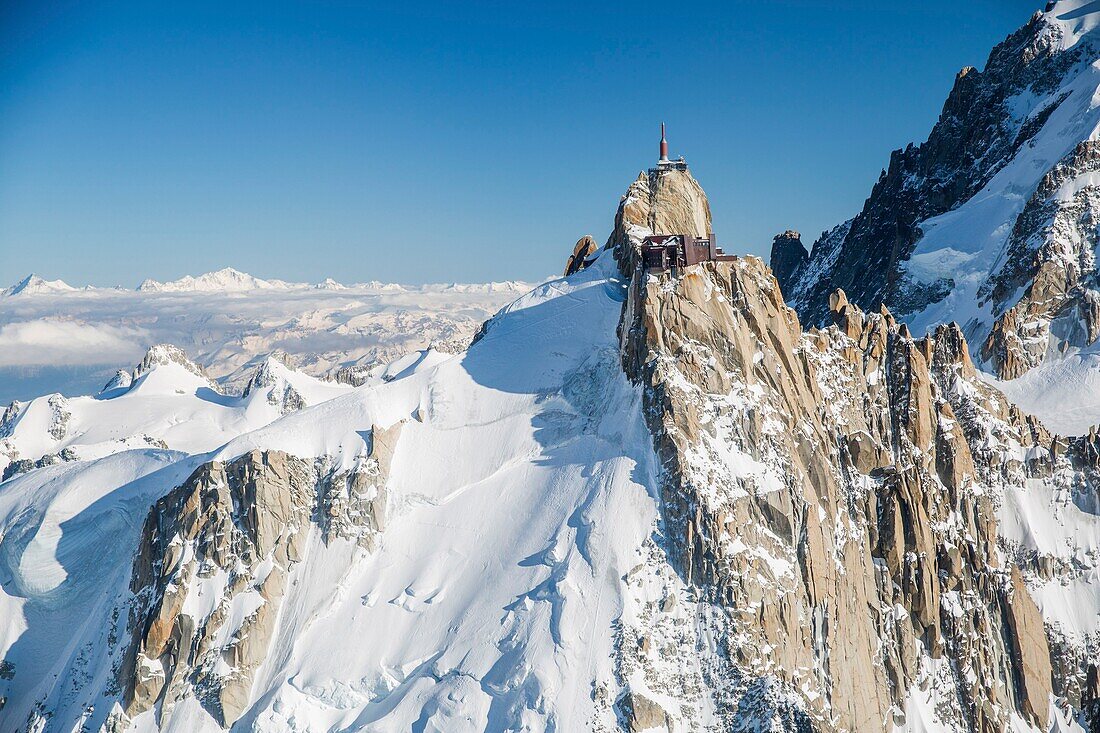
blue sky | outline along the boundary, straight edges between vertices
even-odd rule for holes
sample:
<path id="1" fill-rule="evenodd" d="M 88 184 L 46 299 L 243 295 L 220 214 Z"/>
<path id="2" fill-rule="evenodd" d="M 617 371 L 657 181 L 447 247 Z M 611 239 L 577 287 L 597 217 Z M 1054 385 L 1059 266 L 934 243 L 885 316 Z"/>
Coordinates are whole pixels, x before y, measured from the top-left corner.
<path id="1" fill-rule="evenodd" d="M 168 279 L 230 266 L 262 276 L 294 280 L 479 281 L 556 274 L 579 235 L 607 236 L 619 195 L 656 154 L 658 122 L 668 123 L 671 153 L 685 156 L 710 198 L 717 232 L 727 250 L 765 255 L 774 233 L 796 227 L 808 245 L 823 229 L 856 214 L 892 149 L 925 138 L 960 66 L 983 66 L 989 50 L 1043 4 L 1016 0 L 833 3 L 815 0 L 601 5 L 590 3 L 307 3 L 19 2 L 0 3 L 0 284 L 12 283 L 30 271 L 79 284 L 135 286 L 142 278 Z"/>

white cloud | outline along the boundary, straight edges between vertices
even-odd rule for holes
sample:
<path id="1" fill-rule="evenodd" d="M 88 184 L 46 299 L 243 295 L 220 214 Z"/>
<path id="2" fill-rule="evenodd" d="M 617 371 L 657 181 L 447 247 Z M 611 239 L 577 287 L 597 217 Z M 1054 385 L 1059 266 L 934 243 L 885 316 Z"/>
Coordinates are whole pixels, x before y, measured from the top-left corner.
<path id="1" fill-rule="evenodd" d="M 35 320 L 13 322 L 0 326 L 0 367 L 49 365 L 54 366 L 83 365 L 130 364 L 141 357 L 148 343 L 148 335 L 141 329 L 90 323 L 74 319 L 43 318 Z"/>
<path id="2" fill-rule="evenodd" d="M 431 343 L 455 345 L 467 342 L 483 321 L 529 288 L 521 283 L 445 286 L 400 286 L 371 283 L 337 288 L 293 285 L 238 291 L 147 292 L 108 288 L 86 288 L 63 292 L 37 292 L 0 298 L 0 406 L 12 399 L 27 399 L 57 389 L 71 395 L 96 391 L 115 369 L 131 369 L 151 343 L 170 343 L 179 347 L 231 391 L 242 389 L 257 359 L 277 349 L 289 353 L 307 373 L 325 377 L 342 366 L 383 363 Z"/>

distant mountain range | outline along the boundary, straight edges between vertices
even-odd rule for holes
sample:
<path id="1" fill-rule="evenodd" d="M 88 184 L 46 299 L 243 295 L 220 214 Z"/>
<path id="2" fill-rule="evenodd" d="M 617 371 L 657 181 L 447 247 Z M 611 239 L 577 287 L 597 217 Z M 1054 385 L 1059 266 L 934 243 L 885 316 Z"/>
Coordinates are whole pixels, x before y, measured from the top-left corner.
<path id="1" fill-rule="evenodd" d="M 273 352 L 313 376 L 354 381 L 361 371 L 431 345 L 443 351 L 456 351 L 467 345 L 482 322 L 503 305 L 534 286 L 515 281 L 474 284 L 405 285 L 375 282 L 343 285 L 331 279 L 315 285 L 264 280 L 229 268 L 165 283 L 147 280 L 137 289 L 76 287 L 30 275 L 0 295 L 0 403 L 46 393 L 85 394 L 101 386 L 119 367 L 134 360 L 155 343 L 173 343 L 186 351 L 230 393 L 243 389 L 254 366 Z"/>
<path id="2" fill-rule="evenodd" d="M 135 291 L 149 293 L 207 292 L 246 292 L 256 290 L 354 290 L 372 292 L 477 292 L 520 293 L 530 289 L 532 284 L 519 281 L 509 281 L 482 283 L 445 283 L 418 285 L 406 285 L 374 281 L 345 285 L 330 278 L 316 284 L 294 283 L 276 279 L 261 279 L 230 267 L 196 276 L 185 276 L 176 280 L 164 282 L 148 279 L 141 282 Z M 74 287 L 61 280 L 46 280 L 33 273 L 1 292 L 0 296 L 5 296 L 88 291 L 118 291 L 126 289 L 119 287 L 105 288 L 92 286 Z"/>

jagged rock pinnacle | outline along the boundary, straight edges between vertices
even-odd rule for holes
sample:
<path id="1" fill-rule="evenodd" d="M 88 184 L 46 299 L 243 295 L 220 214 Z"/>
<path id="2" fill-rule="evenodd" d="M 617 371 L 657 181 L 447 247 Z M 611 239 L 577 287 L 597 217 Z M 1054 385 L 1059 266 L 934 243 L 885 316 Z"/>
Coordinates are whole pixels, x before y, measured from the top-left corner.
<path id="1" fill-rule="evenodd" d="M 613 249 L 623 271 L 631 272 L 641 239 L 651 234 L 685 234 L 705 238 L 711 231 L 711 213 L 707 195 L 686 168 L 642 172 L 630 186 L 620 202 L 613 231 L 606 246 Z"/>
<path id="2" fill-rule="evenodd" d="M 793 230 L 788 230 L 775 236 L 772 244 L 770 260 L 773 273 L 785 293 L 789 283 L 791 283 L 809 256 L 808 252 L 802 242 L 800 233 Z"/>
<path id="3" fill-rule="evenodd" d="M 589 258 L 597 252 L 598 246 L 592 235 L 585 235 L 578 240 L 574 247 L 573 251 L 568 260 L 563 274 L 567 276 L 584 269 L 589 263 Z"/>

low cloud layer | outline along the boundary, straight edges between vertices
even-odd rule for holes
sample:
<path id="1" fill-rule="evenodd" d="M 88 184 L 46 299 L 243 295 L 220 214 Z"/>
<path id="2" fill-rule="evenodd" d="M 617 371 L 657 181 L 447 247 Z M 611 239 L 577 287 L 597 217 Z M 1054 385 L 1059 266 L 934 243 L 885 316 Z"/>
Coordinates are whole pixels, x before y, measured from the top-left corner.
<path id="1" fill-rule="evenodd" d="M 128 363 L 140 358 L 148 344 L 149 336 L 143 329 L 105 324 L 97 324 L 75 319 L 43 318 L 32 320 L 12 322 L 0 325 L 0 367 L 55 366 L 97 366 Z"/>
<path id="2" fill-rule="evenodd" d="M 354 286 L 335 290 L 309 287 L 236 291 L 148 292 L 106 289 L 61 290 L 42 287 L 0 298 L 0 404 L 57 390 L 70 394 L 65 385 L 101 385 L 104 373 L 132 368 L 151 344 L 170 343 L 181 348 L 231 391 L 242 387 L 257 360 L 277 350 L 285 352 L 305 371 L 321 377 L 347 366 L 371 366 L 434 343 L 450 350 L 463 348 L 484 320 L 526 291 L 527 286 L 512 283 L 489 286 L 428 286 L 406 289 L 393 286 Z M 65 375 L 56 385 L 49 382 L 53 374 Z"/>

